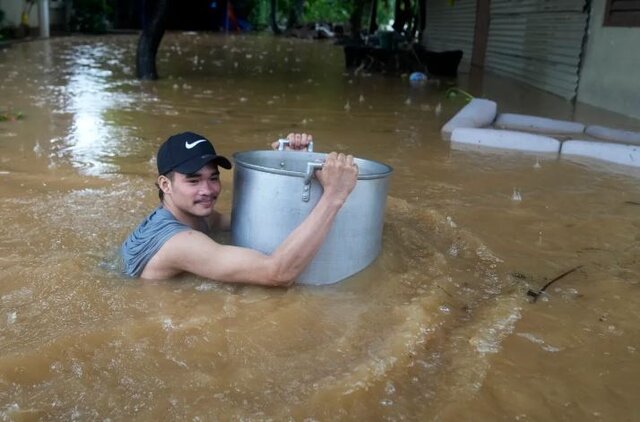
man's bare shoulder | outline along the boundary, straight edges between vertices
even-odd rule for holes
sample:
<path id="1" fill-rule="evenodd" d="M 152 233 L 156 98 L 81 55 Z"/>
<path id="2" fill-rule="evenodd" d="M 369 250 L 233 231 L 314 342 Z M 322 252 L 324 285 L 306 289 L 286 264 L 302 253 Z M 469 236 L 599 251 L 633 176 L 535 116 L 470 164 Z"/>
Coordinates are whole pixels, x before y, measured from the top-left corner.
<path id="1" fill-rule="evenodd" d="M 148 279 L 165 279 L 174 277 L 190 270 L 193 261 L 201 259 L 202 255 L 215 254 L 220 247 L 220 245 L 205 234 L 195 230 L 186 230 L 178 233 L 168 239 L 146 265 L 141 275 L 141 278 Z"/>

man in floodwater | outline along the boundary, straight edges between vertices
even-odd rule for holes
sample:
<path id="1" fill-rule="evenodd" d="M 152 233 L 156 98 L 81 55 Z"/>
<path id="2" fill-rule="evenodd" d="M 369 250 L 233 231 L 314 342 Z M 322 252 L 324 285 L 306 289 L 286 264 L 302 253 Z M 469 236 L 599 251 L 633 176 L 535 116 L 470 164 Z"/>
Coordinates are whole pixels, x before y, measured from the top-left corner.
<path id="1" fill-rule="evenodd" d="M 121 253 L 126 275 L 148 279 L 167 279 L 186 272 L 218 281 L 276 286 L 290 286 L 310 262 L 322 244 L 337 214 L 356 184 L 358 169 L 351 155 L 332 153 L 328 155 L 322 169 L 315 173 L 323 188 L 324 193 L 312 211 L 300 225 L 268 256 L 252 249 L 218 244 L 207 235 L 214 230 L 229 230 L 230 216 L 221 214 L 213 209 L 221 190 L 219 167 L 229 170 L 232 166 L 227 158 L 217 154 L 211 142 L 202 136 L 191 132 L 172 135 L 160 146 L 157 156 L 158 177 L 157 182 L 161 204 L 142 221 L 123 243 Z M 305 149 L 312 137 L 304 134 L 289 134 L 290 149 Z"/>

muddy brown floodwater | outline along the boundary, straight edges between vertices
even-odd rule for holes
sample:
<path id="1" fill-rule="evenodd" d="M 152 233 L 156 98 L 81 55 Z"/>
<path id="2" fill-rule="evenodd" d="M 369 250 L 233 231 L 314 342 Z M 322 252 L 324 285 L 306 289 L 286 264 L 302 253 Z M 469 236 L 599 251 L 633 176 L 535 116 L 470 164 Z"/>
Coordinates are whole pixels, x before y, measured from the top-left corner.
<path id="1" fill-rule="evenodd" d="M 325 43 L 267 37 L 167 34 L 157 56 L 161 80 L 150 83 L 133 78 L 136 36 L 70 37 L 16 44 L 0 52 L 0 107 L 25 114 L 24 120 L 0 123 L 0 420 L 640 420 L 640 174 L 590 161 L 573 162 L 535 155 L 455 151 L 439 137 L 439 127 L 462 106 L 462 101 L 445 99 L 446 81 L 413 88 L 401 77 L 345 73 L 340 47 Z M 339 150 L 394 166 L 385 219 L 382 254 L 368 269 L 336 285 L 321 287 L 295 286 L 287 290 L 231 286 L 193 277 L 161 282 L 143 282 L 124 278 L 117 270 L 117 248 L 130 230 L 156 205 L 154 153 L 168 135 L 187 129 L 212 137 L 221 153 L 263 148 L 290 130 L 313 132 L 317 151 Z M 460 76 L 460 87 L 499 101 L 501 109 L 639 130 L 640 123 L 584 106 L 577 106 L 499 78 Z M 535 304 L 528 302 L 526 292 L 581 264 L 581 268 L 553 284 Z M 224 190 L 217 207 L 230 211 L 232 174 L 222 173 Z"/>

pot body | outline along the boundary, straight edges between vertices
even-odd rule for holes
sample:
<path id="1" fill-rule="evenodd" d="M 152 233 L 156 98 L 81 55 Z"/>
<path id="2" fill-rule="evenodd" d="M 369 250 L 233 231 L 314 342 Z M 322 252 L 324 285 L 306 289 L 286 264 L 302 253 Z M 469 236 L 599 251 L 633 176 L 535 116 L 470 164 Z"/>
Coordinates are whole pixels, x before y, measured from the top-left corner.
<path id="1" fill-rule="evenodd" d="M 234 154 L 234 187 L 231 232 L 233 245 L 250 248 L 269 254 L 307 217 L 322 195 L 322 187 L 313 174 L 314 170 L 320 167 L 326 155 L 321 153 L 286 151 L 249 151 Z M 339 212 L 324 242 L 312 261 L 298 278 L 298 283 L 318 285 L 335 283 L 356 273 L 371 264 L 381 250 L 384 211 L 388 189 L 388 183 L 392 168 L 382 163 L 355 158 L 359 168 L 358 180 L 354 189 Z"/>

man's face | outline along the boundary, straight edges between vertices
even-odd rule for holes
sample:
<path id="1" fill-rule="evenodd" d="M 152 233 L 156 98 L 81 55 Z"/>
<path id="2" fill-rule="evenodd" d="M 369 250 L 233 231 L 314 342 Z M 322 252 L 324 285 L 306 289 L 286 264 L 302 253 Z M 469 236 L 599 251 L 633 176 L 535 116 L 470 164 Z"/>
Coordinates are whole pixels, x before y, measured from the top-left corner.
<path id="1" fill-rule="evenodd" d="M 214 163 L 209 163 L 193 174 L 184 174 L 175 172 L 171 185 L 171 199 L 174 204 L 184 212 L 201 217 L 205 217 L 211 214 L 214 205 L 221 190 L 221 184 L 219 178 L 219 172 L 217 167 Z"/>

